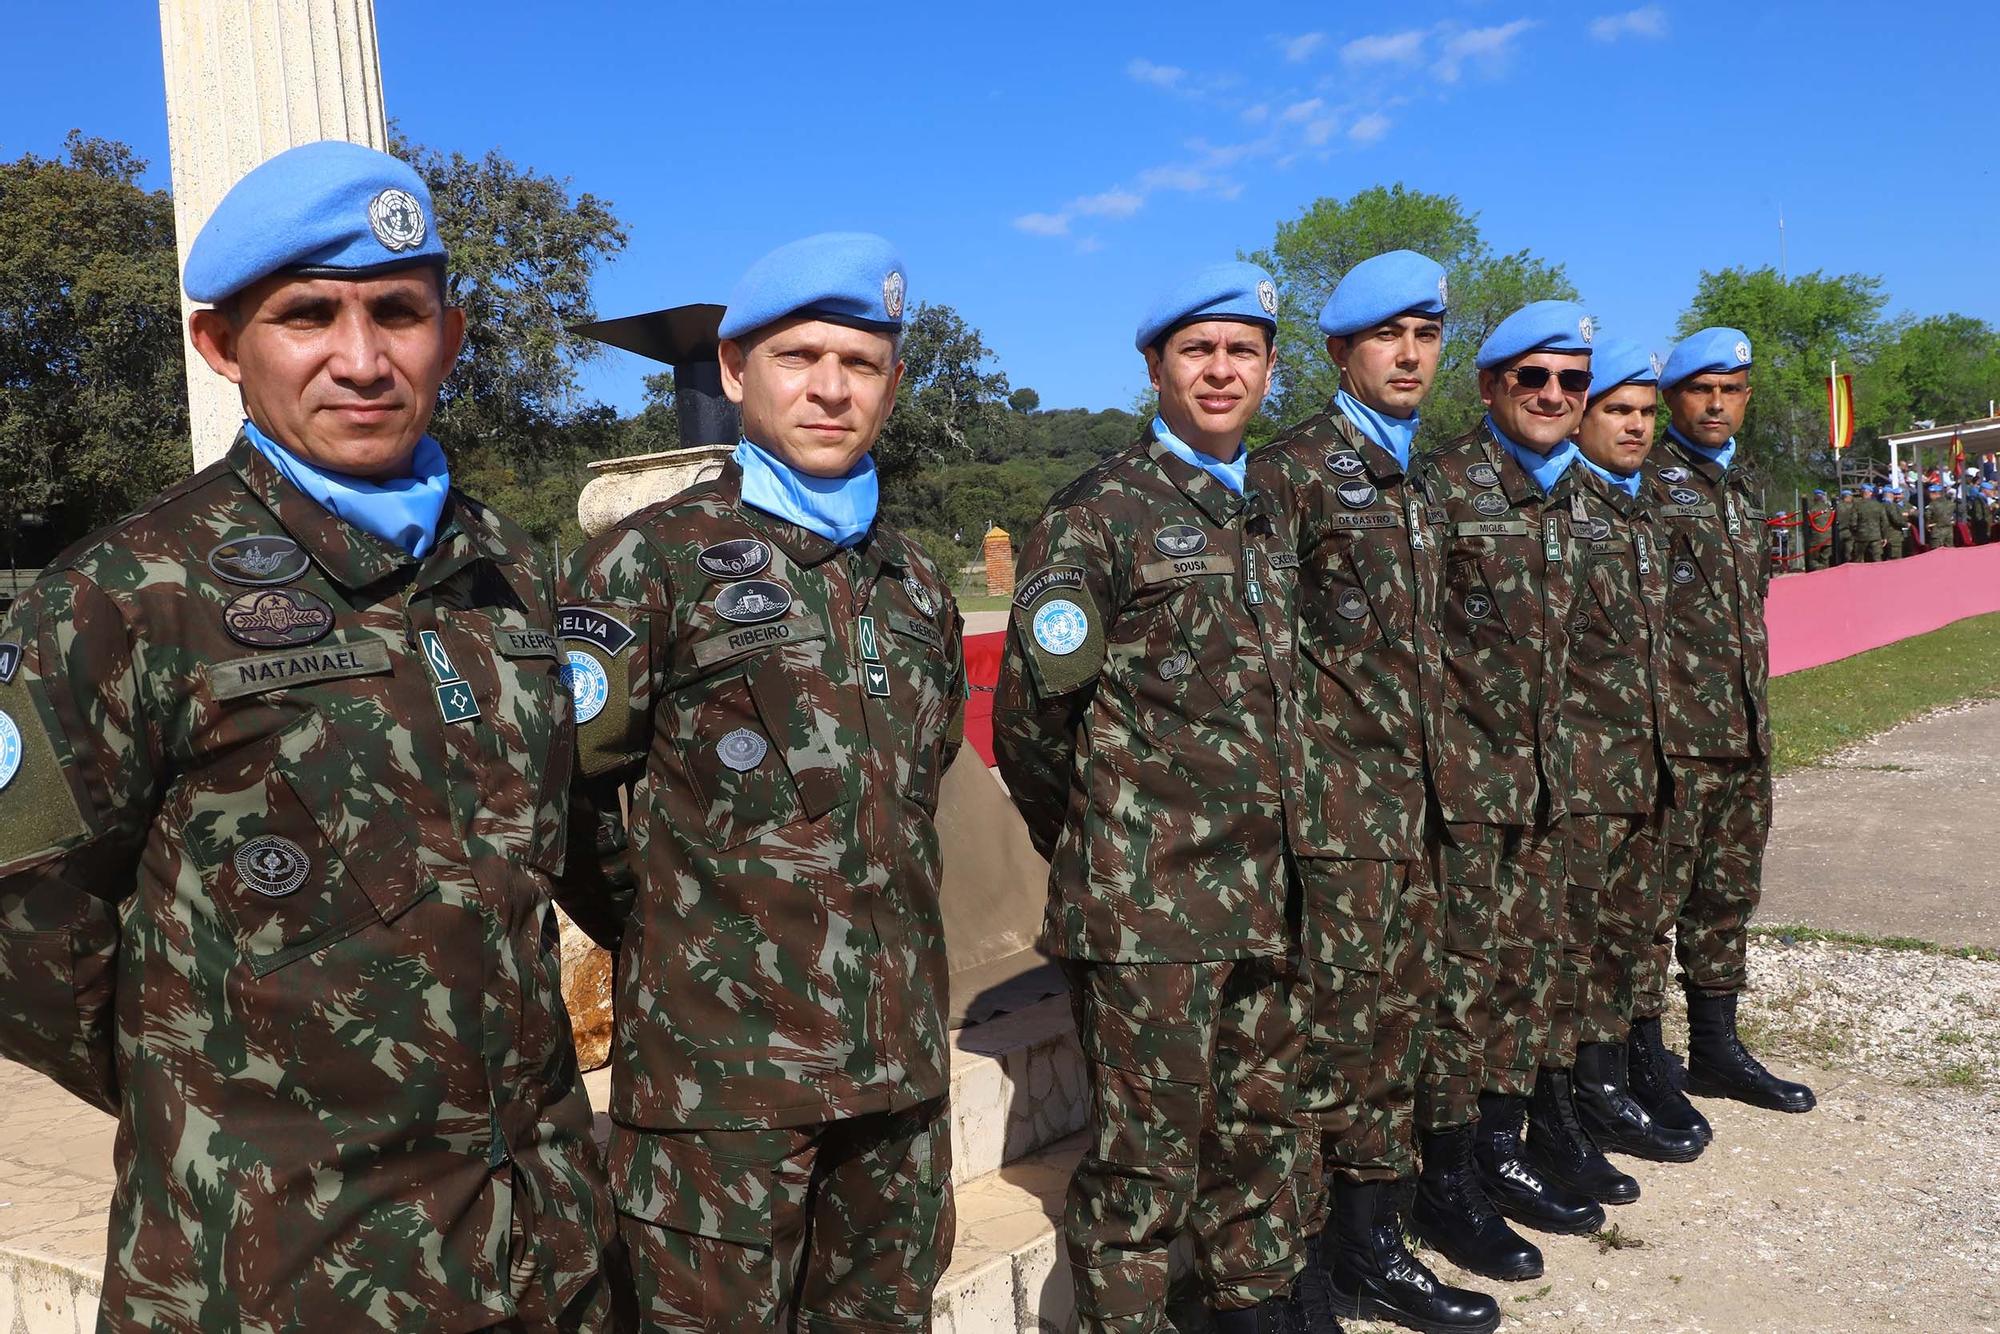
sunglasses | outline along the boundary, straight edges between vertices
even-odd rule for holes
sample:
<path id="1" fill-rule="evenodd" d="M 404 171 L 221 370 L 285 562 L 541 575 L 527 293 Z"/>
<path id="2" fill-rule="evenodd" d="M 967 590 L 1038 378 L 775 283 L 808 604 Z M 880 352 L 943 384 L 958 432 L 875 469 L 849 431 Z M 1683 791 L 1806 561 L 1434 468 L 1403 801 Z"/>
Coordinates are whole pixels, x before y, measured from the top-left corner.
<path id="1" fill-rule="evenodd" d="M 1546 386 L 1551 376 L 1555 377 L 1560 387 L 1565 393 L 1576 394 L 1585 392 L 1592 382 L 1592 372 L 1584 369 L 1564 369 L 1557 371 L 1543 366 L 1528 366 L 1511 369 L 1510 373 L 1521 387 L 1531 390 L 1540 390 Z"/>

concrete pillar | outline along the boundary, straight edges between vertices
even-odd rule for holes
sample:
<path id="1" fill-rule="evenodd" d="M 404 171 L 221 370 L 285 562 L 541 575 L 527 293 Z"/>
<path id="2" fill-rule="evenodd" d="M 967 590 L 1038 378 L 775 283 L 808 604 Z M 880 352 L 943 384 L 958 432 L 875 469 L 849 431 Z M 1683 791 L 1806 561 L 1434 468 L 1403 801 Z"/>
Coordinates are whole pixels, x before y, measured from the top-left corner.
<path id="1" fill-rule="evenodd" d="M 343 139 L 386 149 L 387 140 L 373 0 L 159 0 L 176 228 L 181 260 L 222 195 L 250 169 L 291 146 L 323 139 Z M 189 344 L 186 356 L 193 462 L 198 469 L 225 453 L 242 417 L 236 388 L 211 371 Z M 196 308 L 183 294 L 183 316 Z"/>

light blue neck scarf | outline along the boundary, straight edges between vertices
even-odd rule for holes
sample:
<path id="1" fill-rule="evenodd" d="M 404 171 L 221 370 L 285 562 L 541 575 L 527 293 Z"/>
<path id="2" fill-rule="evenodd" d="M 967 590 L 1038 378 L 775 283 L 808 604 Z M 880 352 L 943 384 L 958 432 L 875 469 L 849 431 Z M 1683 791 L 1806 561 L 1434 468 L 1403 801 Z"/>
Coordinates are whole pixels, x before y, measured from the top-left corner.
<path id="1" fill-rule="evenodd" d="M 875 520 L 879 497 L 877 473 L 872 455 L 865 455 L 845 476 L 828 478 L 804 474 L 744 437 L 733 455 L 743 472 L 741 498 L 746 504 L 812 532 L 845 548 L 864 537 Z"/>
<path id="2" fill-rule="evenodd" d="M 1174 435 L 1161 417 L 1156 415 L 1152 425 L 1154 435 L 1164 448 L 1184 462 L 1209 474 L 1235 494 L 1242 495 L 1245 485 L 1247 466 L 1247 452 L 1239 442 L 1234 459 L 1226 463 L 1194 449 Z"/>
<path id="3" fill-rule="evenodd" d="M 1502 446 L 1529 475 L 1544 495 L 1549 494 L 1571 464 L 1580 454 L 1574 442 L 1566 439 L 1544 456 L 1517 444 L 1502 433 L 1489 415 L 1485 421 L 1486 428 Z"/>
<path id="4" fill-rule="evenodd" d="M 332 514 L 420 559 L 432 549 L 450 484 L 447 460 L 440 446 L 428 434 L 418 441 L 410 461 L 410 476 L 379 481 L 326 470 L 304 460 L 265 435 L 252 421 L 244 420 L 243 431 L 255 448 L 294 486 Z"/>
<path id="5" fill-rule="evenodd" d="M 1737 441 L 1733 436 L 1719 449 L 1711 450 L 1690 440 L 1670 424 L 1667 433 L 1686 449 L 1693 453 L 1714 463 L 1723 471 L 1727 471 L 1737 450 Z"/>
<path id="6" fill-rule="evenodd" d="M 1576 461 L 1584 466 L 1610 486 L 1622 490 L 1631 497 L 1637 499 L 1641 481 L 1640 473 L 1627 474 L 1619 473 L 1602 467 L 1578 449 Z"/>
<path id="7" fill-rule="evenodd" d="M 1407 471 L 1412 444 L 1420 423 L 1420 414 L 1413 414 L 1407 419 L 1391 417 L 1374 410 L 1353 397 L 1343 388 L 1336 391 L 1335 403 L 1366 437 L 1395 458 L 1400 468 Z"/>

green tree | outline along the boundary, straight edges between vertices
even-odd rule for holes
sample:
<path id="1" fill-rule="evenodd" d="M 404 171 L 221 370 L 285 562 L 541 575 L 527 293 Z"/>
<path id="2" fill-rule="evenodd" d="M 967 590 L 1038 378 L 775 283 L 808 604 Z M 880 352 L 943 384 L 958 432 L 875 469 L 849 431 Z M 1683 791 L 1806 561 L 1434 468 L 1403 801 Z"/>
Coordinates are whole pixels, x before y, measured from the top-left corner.
<path id="1" fill-rule="evenodd" d="M 980 333 L 948 305 L 919 304 L 904 326 L 902 349 L 905 371 L 893 413 L 873 451 L 886 486 L 901 474 L 950 459 L 970 456 L 973 437 L 987 421 L 1000 416 L 1009 391 L 1005 373 L 990 367 L 994 357 Z"/>
<path id="2" fill-rule="evenodd" d="M 28 154 L 0 166 L 0 529 L 0 559 L 38 565 L 70 542 L 116 517 L 190 469 L 175 236 L 170 196 L 137 184 L 148 164 L 124 144 L 71 132 L 60 160 Z M 22 525 L 22 514 L 40 515 L 43 523 Z"/>
<path id="3" fill-rule="evenodd" d="M 2000 395 L 2000 333 L 1984 321 L 1955 313 L 1896 322 L 1870 365 L 1856 377 L 1857 425 L 1876 435 L 1909 430 L 1916 420 L 1931 420 L 1943 425 L 1987 416 L 1990 403 Z"/>
<path id="4" fill-rule="evenodd" d="M 1014 391 L 1008 398 L 1008 405 L 1015 412 L 1025 414 L 1032 413 L 1040 407 L 1040 398 L 1038 392 L 1029 387 L 1023 387 Z"/>
<path id="5" fill-rule="evenodd" d="M 1757 269 L 1735 268 L 1702 273 L 1690 305 L 1679 319 L 1678 333 L 1682 338 L 1704 327 L 1721 325 L 1741 329 L 1752 343 L 1754 396 L 1739 440 L 1770 478 L 1770 504 L 1790 506 L 1790 493 L 1825 484 L 1834 471 L 1828 441 L 1826 386 L 1830 361 L 1862 366 L 1873 361 L 1881 341 L 1883 298 L 1880 278 L 1856 274 L 1830 276 L 1817 271 L 1788 279 L 1769 266 Z"/>
<path id="6" fill-rule="evenodd" d="M 1446 336 L 1434 389 L 1424 408 L 1420 447 L 1436 445 L 1469 428 L 1482 416 L 1474 369 L 1475 351 L 1501 319 L 1533 300 L 1577 298 L 1562 268 L 1524 250 L 1496 255 L 1481 237 L 1477 218 L 1455 197 L 1410 190 L 1400 184 L 1367 188 L 1345 199 L 1325 197 L 1310 203 L 1295 220 L 1279 223 L 1272 247 L 1249 256 L 1272 272 L 1280 292 L 1277 372 L 1264 417 L 1289 424 L 1320 410 L 1338 386 L 1338 377 L 1317 327 L 1318 314 L 1342 277 L 1358 262 L 1391 249 L 1408 248 L 1430 256 L 1445 267 L 1449 279 Z M 1253 443 L 1269 435 L 1268 425 L 1251 430 Z"/>

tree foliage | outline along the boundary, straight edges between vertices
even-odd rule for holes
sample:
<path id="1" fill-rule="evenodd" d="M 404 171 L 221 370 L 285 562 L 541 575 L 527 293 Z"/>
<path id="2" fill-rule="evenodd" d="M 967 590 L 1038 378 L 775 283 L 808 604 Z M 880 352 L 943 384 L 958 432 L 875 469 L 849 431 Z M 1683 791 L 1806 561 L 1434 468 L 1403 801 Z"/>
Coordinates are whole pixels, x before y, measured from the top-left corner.
<path id="1" fill-rule="evenodd" d="M 1577 297 L 1563 270 L 1525 250 L 1498 255 L 1482 240 L 1477 219 L 1456 197 L 1409 190 L 1400 184 L 1367 188 L 1345 199 L 1324 196 L 1306 207 L 1296 219 L 1278 224 L 1273 246 L 1250 257 L 1274 274 L 1280 293 L 1277 372 L 1265 416 L 1287 424 L 1319 411 L 1338 386 L 1338 376 L 1317 326 L 1318 314 L 1342 277 L 1358 262 L 1389 250 L 1407 247 L 1443 264 L 1448 277 L 1446 336 L 1435 386 L 1424 407 L 1420 448 L 1440 443 L 1470 427 L 1481 415 L 1474 368 L 1475 351 L 1501 319 L 1533 300 Z"/>
<path id="2" fill-rule="evenodd" d="M 905 372 L 890 421 L 877 441 L 874 457 L 885 478 L 972 453 L 972 437 L 1001 413 L 1009 392 L 1005 373 L 991 367 L 993 356 L 979 332 L 948 305 L 919 304 L 904 324 L 902 350 Z"/>
<path id="3" fill-rule="evenodd" d="M 137 184 L 148 164 L 125 145 L 71 131 L 61 160 L 28 154 L 0 166 L 0 529 L 22 564 L 37 563 L 128 509 L 190 469 L 176 251 L 171 198 Z M 45 522 L 16 529 L 23 512 L 41 515 Z"/>

